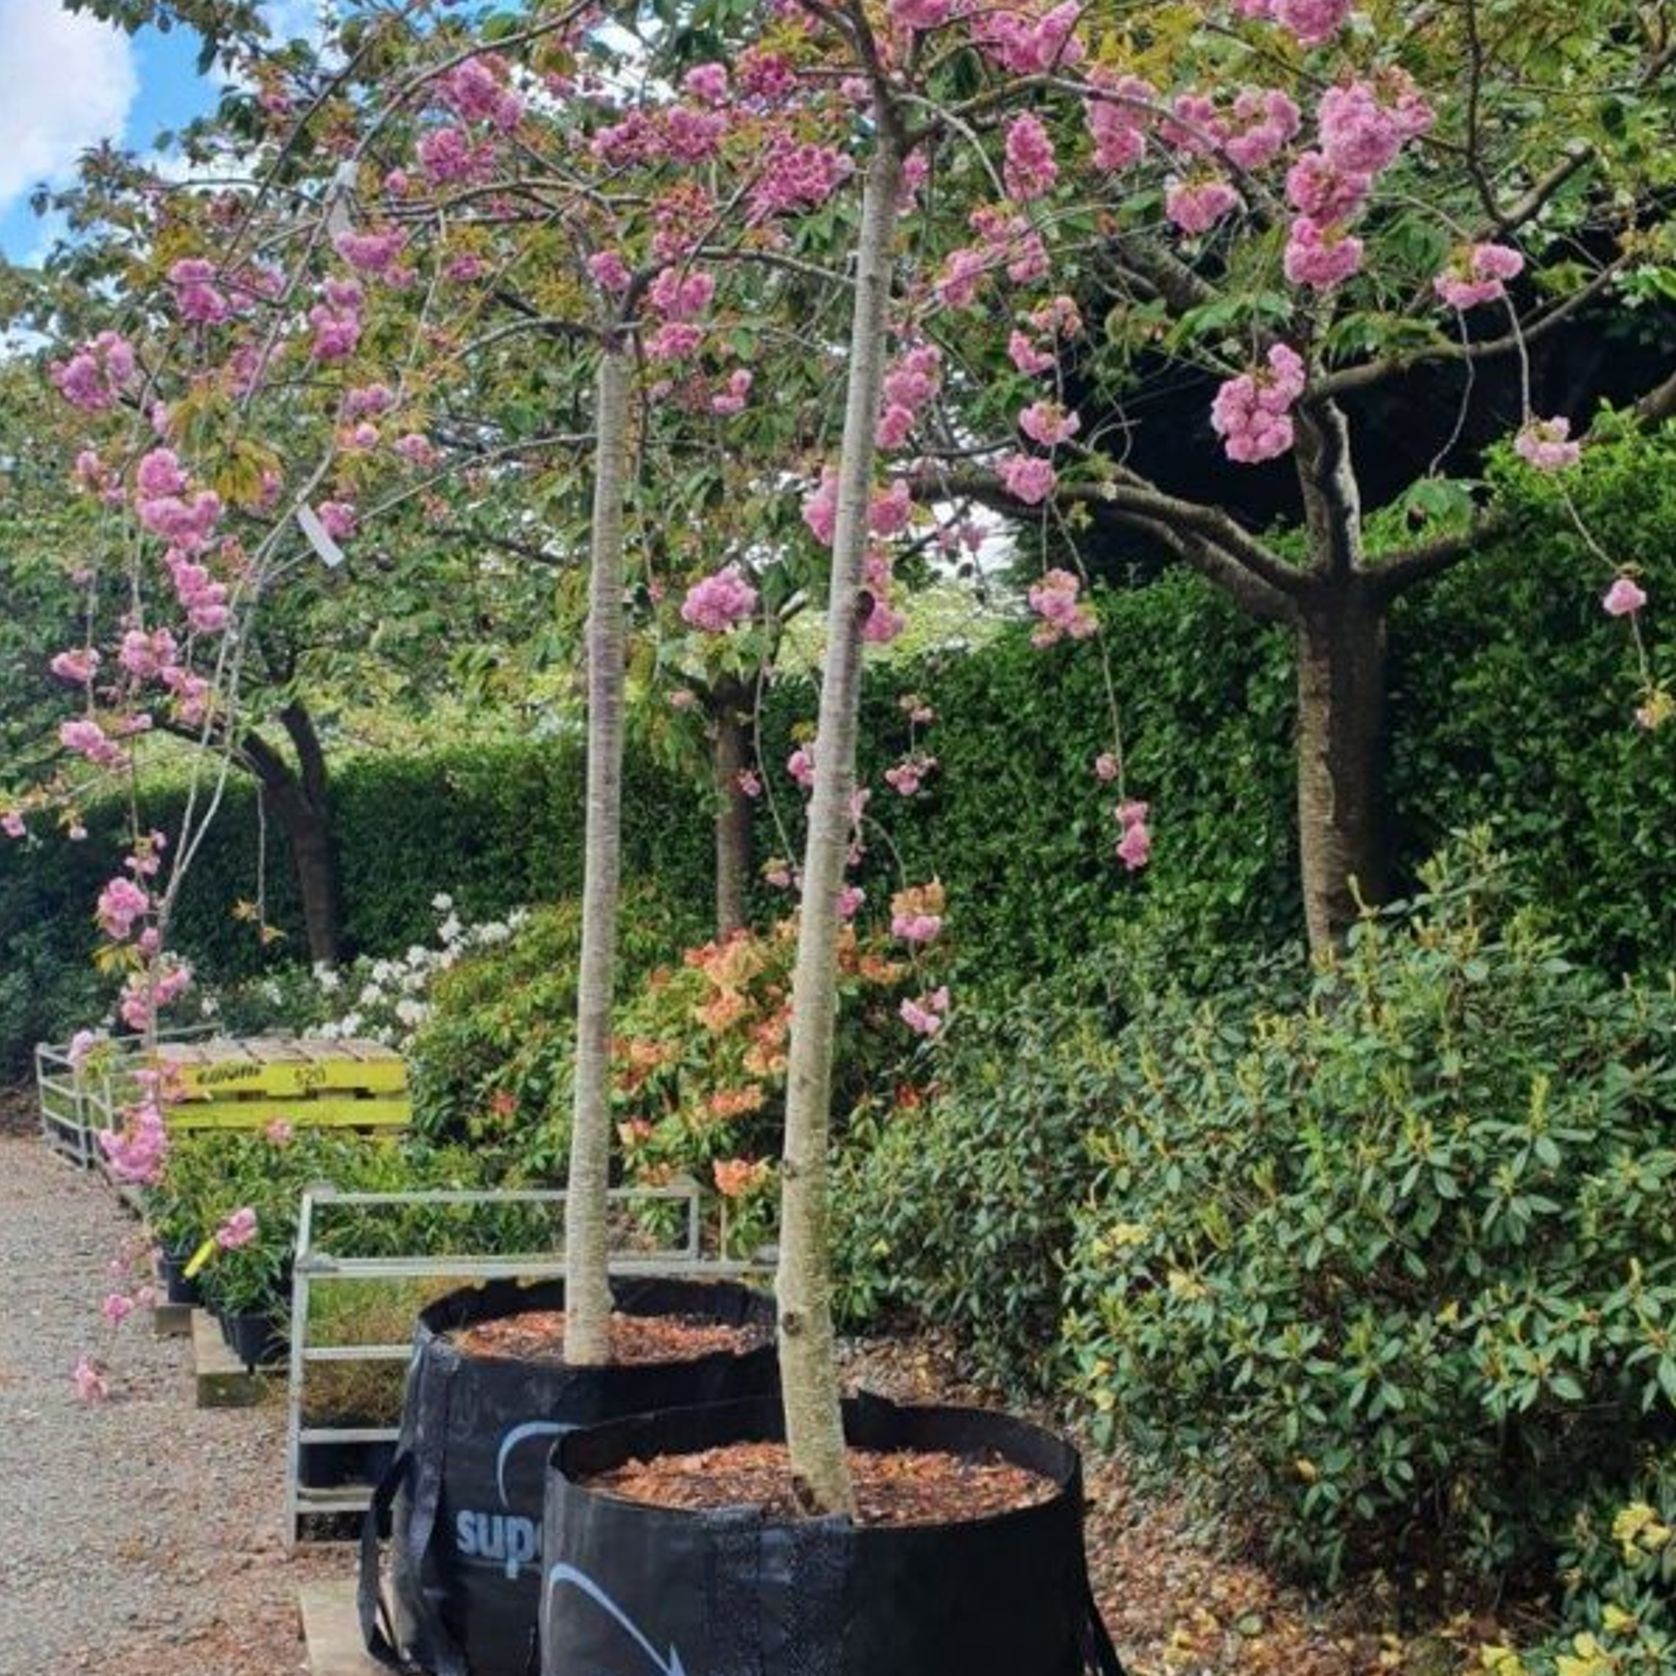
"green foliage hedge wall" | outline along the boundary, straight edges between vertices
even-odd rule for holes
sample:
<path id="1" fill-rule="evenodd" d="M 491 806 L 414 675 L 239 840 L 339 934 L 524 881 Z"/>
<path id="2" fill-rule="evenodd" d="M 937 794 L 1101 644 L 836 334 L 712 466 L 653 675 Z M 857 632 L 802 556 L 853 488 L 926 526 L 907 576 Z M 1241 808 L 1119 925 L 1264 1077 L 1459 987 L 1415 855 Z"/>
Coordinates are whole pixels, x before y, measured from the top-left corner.
<path id="1" fill-rule="evenodd" d="M 875 670 L 868 699 L 862 769 L 875 790 L 870 811 L 891 842 L 873 839 L 864 879 L 875 911 L 898 884 L 892 845 L 910 879 L 941 873 L 951 900 L 949 947 L 966 992 L 1000 994 L 1092 950 L 1135 940 L 1168 946 L 1172 976 L 1207 989 L 1299 932 L 1293 805 L 1291 644 L 1284 630 L 1252 623 L 1196 576 L 1177 571 L 1102 601 L 1134 795 L 1155 807 L 1154 863 L 1132 877 L 1112 858 L 1116 835 L 1091 763 L 1112 741 L 1101 669 L 1089 645 L 1035 651 L 1019 626 L 981 648 Z M 1492 548 L 1401 604 L 1391 629 L 1391 803 L 1400 881 L 1453 830 L 1486 821 L 1573 954 L 1618 969 L 1668 962 L 1676 934 L 1676 725 L 1649 737 L 1633 727 L 1634 672 L 1625 629 L 1599 610 L 1610 572 L 1584 545 L 1551 483 L 1521 472 L 1502 486 L 1514 521 Z M 576 742 L 563 740 L 337 762 L 335 795 L 349 942 L 366 953 L 390 953 L 433 933 L 432 895 L 449 890 L 467 920 L 573 895 L 581 878 L 582 767 Z M 115 863 L 97 834 L 87 844 L 0 848 L 0 1059 L 88 1017 L 91 900 Z M 1565 485 L 1605 552 L 1636 565 L 1653 601 L 1645 619 L 1655 666 L 1676 676 L 1676 462 L 1676 436 L 1626 435 L 1591 452 Z M 178 915 L 179 942 L 212 975 L 247 975 L 272 958 L 298 959 L 302 933 L 283 838 L 270 830 L 266 865 L 270 919 L 289 935 L 269 954 L 228 906 L 255 893 L 258 849 L 254 793 L 237 783 Z M 675 906 L 709 913 L 712 843 L 704 794 L 638 752 L 628 761 L 626 871 L 658 882 Z M 779 810 L 794 821 L 801 804 L 784 769 L 794 729 L 814 716 L 808 685 L 790 681 L 770 695 L 761 735 Z M 922 796 L 905 802 L 883 786 L 882 773 L 907 744 L 900 696 L 920 692 L 939 714 L 921 741 L 941 765 Z M 786 850 L 760 802 L 758 856 Z M 764 889 L 757 905 L 772 914 L 788 899 Z"/>

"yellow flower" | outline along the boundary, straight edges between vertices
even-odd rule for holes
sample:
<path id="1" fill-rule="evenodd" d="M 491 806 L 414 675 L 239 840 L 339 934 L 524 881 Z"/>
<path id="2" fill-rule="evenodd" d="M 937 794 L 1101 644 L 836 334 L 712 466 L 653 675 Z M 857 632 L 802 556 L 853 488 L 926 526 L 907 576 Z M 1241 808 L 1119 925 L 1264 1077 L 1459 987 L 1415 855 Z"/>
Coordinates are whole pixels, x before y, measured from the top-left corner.
<path id="1" fill-rule="evenodd" d="M 1573 1639 L 1573 1654 L 1560 1654 L 1555 1661 L 1556 1676 L 1613 1676 L 1617 1668 L 1616 1662 L 1602 1648 L 1594 1636 L 1587 1632 L 1581 1632 Z"/>

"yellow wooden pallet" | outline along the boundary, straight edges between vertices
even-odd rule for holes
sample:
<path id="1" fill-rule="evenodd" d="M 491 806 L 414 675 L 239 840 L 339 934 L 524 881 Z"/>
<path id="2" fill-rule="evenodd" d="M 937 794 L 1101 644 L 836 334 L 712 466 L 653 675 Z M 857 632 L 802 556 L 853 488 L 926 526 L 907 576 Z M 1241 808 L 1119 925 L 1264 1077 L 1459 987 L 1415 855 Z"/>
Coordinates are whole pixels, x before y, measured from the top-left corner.
<path id="1" fill-rule="evenodd" d="M 157 1051 L 177 1094 L 167 1110 L 172 1129 L 255 1128 L 280 1118 L 296 1126 L 378 1128 L 406 1126 L 411 1114 L 405 1063 L 397 1052 L 375 1041 L 296 1038 L 255 1038 L 162 1044 Z"/>

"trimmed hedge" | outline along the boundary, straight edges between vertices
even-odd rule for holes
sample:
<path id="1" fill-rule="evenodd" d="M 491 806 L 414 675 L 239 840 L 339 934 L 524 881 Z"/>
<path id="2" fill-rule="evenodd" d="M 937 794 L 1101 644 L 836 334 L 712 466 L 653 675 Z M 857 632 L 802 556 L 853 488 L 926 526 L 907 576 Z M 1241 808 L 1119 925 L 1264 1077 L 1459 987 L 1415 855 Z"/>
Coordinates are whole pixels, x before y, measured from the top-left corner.
<path id="1" fill-rule="evenodd" d="M 1090 765 L 1112 743 L 1099 658 L 1087 645 L 1035 651 L 1019 626 L 980 649 L 875 669 L 868 690 L 862 770 L 876 789 L 870 808 L 913 879 L 941 873 L 951 904 L 949 947 L 965 992 L 999 995 L 1132 934 L 1170 949 L 1172 977 L 1203 991 L 1296 936 L 1300 921 L 1294 824 L 1292 652 L 1286 631 L 1252 623 L 1196 576 L 1179 570 L 1103 601 L 1133 793 L 1155 806 L 1155 861 L 1132 877 L 1111 856 L 1117 834 Z M 1400 884 L 1452 829 L 1486 821 L 1573 954 L 1621 970 L 1668 962 L 1676 942 L 1676 726 L 1650 737 L 1631 726 L 1635 681 L 1626 630 L 1598 607 L 1610 575 L 1577 535 L 1552 483 L 1524 471 L 1508 478 L 1515 525 L 1493 548 L 1401 604 L 1392 621 L 1391 804 Z M 582 876 L 582 763 L 575 739 L 338 762 L 334 789 L 349 942 L 366 953 L 390 953 L 432 934 L 431 896 L 448 889 L 468 920 L 574 895 Z M 115 861 L 97 837 L 84 845 L 0 846 L 0 1063 L 18 1067 L 29 1042 L 87 1019 L 91 902 Z M 1659 620 L 1676 587 L 1676 432 L 1594 447 L 1566 485 L 1604 550 L 1638 566 L 1653 603 L 1646 617 L 1656 665 L 1676 678 L 1676 639 Z M 257 844 L 252 788 L 235 784 L 178 915 L 177 940 L 211 977 L 244 976 L 304 946 L 283 837 L 268 834 L 269 917 L 288 937 L 272 952 L 228 908 L 255 891 Z M 705 796 L 634 751 L 627 766 L 625 870 L 657 881 L 674 906 L 710 913 L 712 850 Z M 907 743 L 899 696 L 923 693 L 939 713 L 922 742 L 941 763 L 924 796 L 907 803 L 882 787 L 881 773 Z M 807 684 L 789 681 L 772 694 L 762 733 L 781 811 L 794 818 L 801 804 L 783 770 L 794 727 L 815 712 Z M 899 883 L 890 846 L 874 840 L 864 880 L 876 910 Z M 759 854 L 784 848 L 759 803 Z M 763 890 L 762 912 L 783 911 L 785 896 Z M 156 800 L 162 826 L 175 799 Z"/>
<path id="2" fill-rule="evenodd" d="M 346 937 L 353 949 L 383 955 L 435 940 L 434 895 L 446 890 L 467 922 L 499 917 L 518 905 L 562 901 L 580 890 L 583 849 L 583 762 L 578 744 L 564 740 L 442 750 L 419 758 L 355 756 L 335 763 L 332 793 L 342 877 Z M 103 1010 L 88 962 L 96 938 L 90 912 L 100 886 L 117 868 L 118 812 L 111 808 L 89 814 L 90 838 L 76 845 L 51 836 L 36 846 L 0 846 L 0 946 L 7 954 L 0 980 L 0 1071 L 23 1072 L 34 1040 L 62 1037 Z M 173 942 L 214 982 L 250 977 L 278 963 L 307 958 L 291 860 L 282 832 L 269 823 L 265 860 L 268 919 L 285 935 L 265 949 L 251 924 L 232 915 L 233 904 L 255 897 L 262 847 L 254 785 L 231 781 L 223 807 L 197 859 L 178 908 Z M 626 769 L 624 867 L 629 876 L 656 877 L 673 905 L 702 918 L 711 912 L 711 837 L 699 795 L 649 766 L 630 762 Z M 173 830 L 182 795 L 172 790 L 150 798 L 147 815 L 162 830 Z"/>

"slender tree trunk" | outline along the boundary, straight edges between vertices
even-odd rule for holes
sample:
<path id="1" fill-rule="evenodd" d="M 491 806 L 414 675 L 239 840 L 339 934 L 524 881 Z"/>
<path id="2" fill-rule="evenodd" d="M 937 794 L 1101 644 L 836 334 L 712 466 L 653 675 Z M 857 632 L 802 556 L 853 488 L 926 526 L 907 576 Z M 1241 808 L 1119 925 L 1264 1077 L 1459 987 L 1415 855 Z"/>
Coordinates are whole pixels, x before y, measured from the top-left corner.
<path id="1" fill-rule="evenodd" d="M 249 733 L 242 743 L 242 754 L 255 776 L 268 810 L 285 834 L 299 890 L 310 961 L 316 966 L 337 967 L 344 957 L 340 879 L 335 834 L 331 819 L 329 779 L 325 754 L 308 709 L 299 701 L 292 701 L 278 717 L 290 740 L 298 762 L 295 771 L 260 734 Z"/>
<path id="2" fill-rule="evenodd" d="M 716 932 L 722 939 L 747 924 L 747 896 L 752 860 L 752 804 L 740 786 L 740 776 L 748 764 L 747 718 L 743 708 L 747 694 L 740 682 L 728 680 L 718 684 L 711 693 L 713 779 L 717 805 L 714 819 Z"/>
<path id="3" fill-rule="evenodd" d="M 1369 904 L 1382 901 L 1387 884 L 1387 847 L 1383 815 L 1386 684 L 1386 633 L 1384 609 L 1350 578 L 1328 586 L 1305 603 L 1297 634 L 1298 694 L 1298 803 L 1302 881 L 1307 930 L 1312 953 L 1325 954 L 1358 916 L 1357 892 Z"/>
<path id="4" fill-rule="evenodd" d="M 887 330 L 894 227 L 901 166 L 895 138 L 884 123 L 866 180 L 859 240 L 845 425 L 838 479 L 838 500 L 813 788 L 808 821 L 793 990 L 782 1178 L 782 1212 L 777 1287 L 783 1399 L 793 1475 L 802 1502 L 813 1512 L 854 1512 L 854 1494 L 845 1450 L 831 1308 L 827 1179 L 833 1049 L 837 1009 L 838 903 L 849 845 L 860 693 L 860 587 L 866 546 Z"/>
<path id="5" fill-rule="evenodd" d="M 573 1110 L 566 1209 L 566 1361 L 572 1365 L 601 1365 L 609 1360 L 612 1298 L 609 1283 L 610 1043 L 619 893 L 624 664 L 623 563 L 631 368 L 627 344 L 613 337 L 602 346 L 597 385 L 595 475 L 590 563 L 590 606 L 587 633 L 588 661 L 587 784 L 584 873 Z"/>

